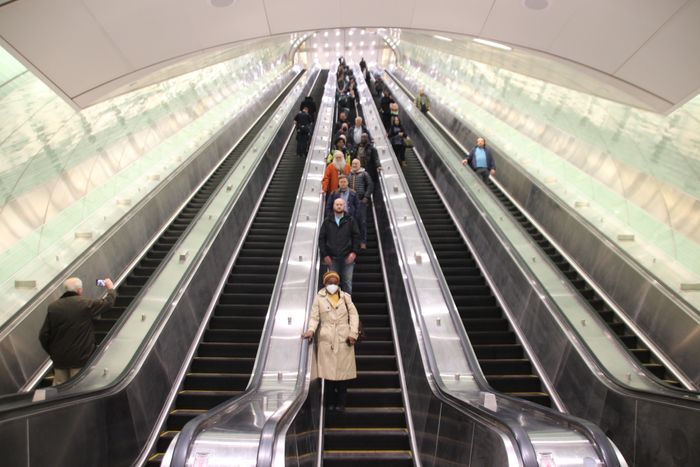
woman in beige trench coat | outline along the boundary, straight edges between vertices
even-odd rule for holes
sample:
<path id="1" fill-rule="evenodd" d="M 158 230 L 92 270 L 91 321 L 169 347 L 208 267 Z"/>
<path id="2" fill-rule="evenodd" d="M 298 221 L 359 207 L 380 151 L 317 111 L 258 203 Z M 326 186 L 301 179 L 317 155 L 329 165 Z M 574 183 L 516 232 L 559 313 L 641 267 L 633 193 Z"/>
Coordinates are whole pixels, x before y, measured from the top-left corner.
<path id="1" fill-rule="evenodd" d="M 301 336 L 311 341 L 318 327 L 317 350 L 317 357 L 318 375 L 325 380 L 326 403 L 328 410 L 345 411 L 347 388 L 347 381 L 356 378 L 356 366 L 354 348 L 358 335 L 359 316 L 349 294 L 342 292 L 338 286 L 340 278 L 337 272 L 330 271 L 323 275 L 324 288 L 317 293 L 312 308 L 308 330 Z"/>

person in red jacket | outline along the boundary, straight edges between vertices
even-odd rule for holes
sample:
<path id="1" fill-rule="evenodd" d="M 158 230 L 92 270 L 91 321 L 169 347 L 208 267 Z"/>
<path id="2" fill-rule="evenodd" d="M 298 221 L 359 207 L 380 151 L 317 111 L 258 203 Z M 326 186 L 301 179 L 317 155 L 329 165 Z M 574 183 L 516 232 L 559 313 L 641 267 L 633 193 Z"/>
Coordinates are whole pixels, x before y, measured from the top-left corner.
<path id="1" fill-rule="evenodd" d="M 350 163 L 346 162 L 345 155 L 340 151 L 335 151 L 333 154 L 333 162 L 326 167 L 322 181 L 322 191 L 329 195 L 338 189 L 339 185 L 339 175 L 343 174 L 347 176 L 351 170 Z"/>

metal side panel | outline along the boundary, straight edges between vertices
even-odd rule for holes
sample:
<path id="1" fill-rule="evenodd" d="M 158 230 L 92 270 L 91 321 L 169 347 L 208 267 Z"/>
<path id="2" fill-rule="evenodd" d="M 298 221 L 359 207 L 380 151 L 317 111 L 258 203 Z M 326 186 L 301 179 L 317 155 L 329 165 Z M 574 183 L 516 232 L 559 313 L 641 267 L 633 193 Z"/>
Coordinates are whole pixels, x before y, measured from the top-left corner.
<path id="1" fill-rule="evenodd" d="M 418 451 L 414 454 L 419 457 L 423 466 L 437 466 L 452 463 L 456 465 L 514 465 L 513 452 L 516 443 L 484 420 L 468 415 L 435 396 L 437 389 L 431 386 L 426 375 L 430 374 L 430 370 L 425 367 L 415 326 L 411 318 L 409 296 L 396 249 L 391 235 L 385 226 L 385 232 L 380 231 L 386 277 L 391 294 L 391 306 L 395 310 L 394 317 L 401 353 L 398 357 L 402 360 L 411 408 L 412 421 Z M 374 203 L 377 211 L 377 225 L 391 225 L 383 199 L 375 193 Z"/>
<path id="2" fill-rule="evenodd" d="M 39 331 L 44 321 L 48 304 L 61 296 L 60 284 L 67 278 L 73 276 L 81 277 L 90 292 L 89 283 L 93 278 L 109 276 L 116 277 L 129 268 L 133 260 L 152 239 L 187 199 L 194 190 L 230 151 L 252 125 L 258 116 L 277 96 L 295 73 L 290 72 L 280 78 L 253 107 L 228 124 L 216 134 L 208 145 L 195 153 L 190 159 L 161 183 L 143 202 L 127 213 L 119 223 L 85 252 L 82 258 L 68 268 L 21 310 L 18 316 L 0 330 L 0 395 L 16 393 L 49 358 L 38 342 Z"/>
<path id="3" fill-rule="evenodd" d="M 233 208 L 237 214 L 228 216 L 210 246 L 209 252 L 189 278 L 172 306 L 172 313 L 152 341 L 141 346 L 141 362 L 130 369 L 115 385 L 94 393 L 76 396 L 56 402 L 42 403 L 0 416 L 0 450 L 3 454 L 11 452 L 25 453 L 29 461 L 26 465 L 47 465 L 60 466 L 93 465 L 127 466 L 133 463 L 152 431 L 177 375 L 209 301 L 228 265 L 228 259 L 242 235 L 262 190 L 276 165 L 276 157 L 281 151 L 292 126 L 291 118 L 288 118 L 256 168 Z M 298 97 L 292 108 L 296 109 L 302 97 Z"/>
<path id="4" fill-rule="evenodd" d="M 545 296 L 537 293 L 529 279 L 476 206 L 463 193 L 464 187 L 417 131 L 412 132 L 411 119 L 404 118 L 404 125 L 413 138 L 417 149 L 422 153 L 425 164 L 473 245 L 492 282 L 499 290 L 505 303 L 513 313 L 518 325 L 542 364 L 544 370 L 571 414 L 588 420 L 600 426 L 619 448 L 630 465 L 641 466 L 669 465 L 676 466 L 693 465 L 700 461 L 700 445 L 691 441 L 700 435 L 700 404 L 690 396 L 686 398 L 647 394 L 622 387 L 610 380 L 587 359 L 587 353 L 576 345 L 554 316 Z M 675 420 L 683 420 L 684 425 L 676 425 Z"/>
<path id="5" fill-rule="evenodd" d="M 696 386 L 700 386 L 700 361 L 695 356 L 700 346 L 700 313 L 686 303 L 676 293 L 655 280 L 653 272 L 644 269 L 589 224 L 542 186 L 524 173 L 501 150 L 492 147 L 497 163 L 497 180 L 509 193 L 547 232 L 557 243 L 563 247 L 625 313 L 631 320 L 635 322 Z M 430 112 L 461 141 L 474 141 L 477 136 L 447 109 L 434 102 Z M 403 73 L 398 69 L 396 74 L 401 77 Z"/>

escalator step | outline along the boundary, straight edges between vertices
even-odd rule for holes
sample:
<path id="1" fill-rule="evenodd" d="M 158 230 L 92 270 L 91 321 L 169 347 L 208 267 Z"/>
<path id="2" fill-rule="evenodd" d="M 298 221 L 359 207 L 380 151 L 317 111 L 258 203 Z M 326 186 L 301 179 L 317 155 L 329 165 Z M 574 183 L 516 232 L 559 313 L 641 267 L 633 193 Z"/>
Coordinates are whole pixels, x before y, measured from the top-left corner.
<path id="1" fill-rule="evenodd" d="M 333 412 L 329 412 L 326 421 L 327 428 L 405 428 L 406 424 L 405 419 L 405 412 L 403 407 L 354 407 L 348 406 L 344 413 Z"/>
<path id="2" fill-rule="evenodd" d="M 178 393 L 176 401 L 176 407 L 180 407 L 198 410 L 209 410 L 218 405 L 242 394 L 244 391 L 220 391 L 204 390 L 200 391 L 194 390 L 185 390 Z"/>
<path id="3" fill-rule="evenodd" d="M 343 451 L 357 450 L 368 451 L 374 450 L 377 451 L 410 451 L 410 443 L 407 429 L 402 428 L 396 429 L 374 429 L 330 428 L 325 431 L 324 435 L 324 449 L 332 451 L 334 450 Z"/>

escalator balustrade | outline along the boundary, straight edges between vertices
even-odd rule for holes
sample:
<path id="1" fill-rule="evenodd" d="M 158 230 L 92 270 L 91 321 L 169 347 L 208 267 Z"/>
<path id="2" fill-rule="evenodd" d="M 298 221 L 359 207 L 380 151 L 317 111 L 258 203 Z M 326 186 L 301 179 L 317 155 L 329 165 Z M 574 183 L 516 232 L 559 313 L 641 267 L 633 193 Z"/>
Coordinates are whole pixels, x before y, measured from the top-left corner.
<path id="1" fill-rule="evenodd" d="M 323 466 L 370 466 L 374 465 L 391 466 L 413 466 L 413 460 L 400 384 L 400 375 L 398 370 L 384 286 L 384 281 L 371 209 L 368 209 L 368 242 L 366 250 L 361 250 L 356 263 L 353 278 L 353 299 L 364 327 L 366 338 L 356 345 L 357 378 L 348 384 L 347 409 L 343 412 L 325 412 Z"/>

